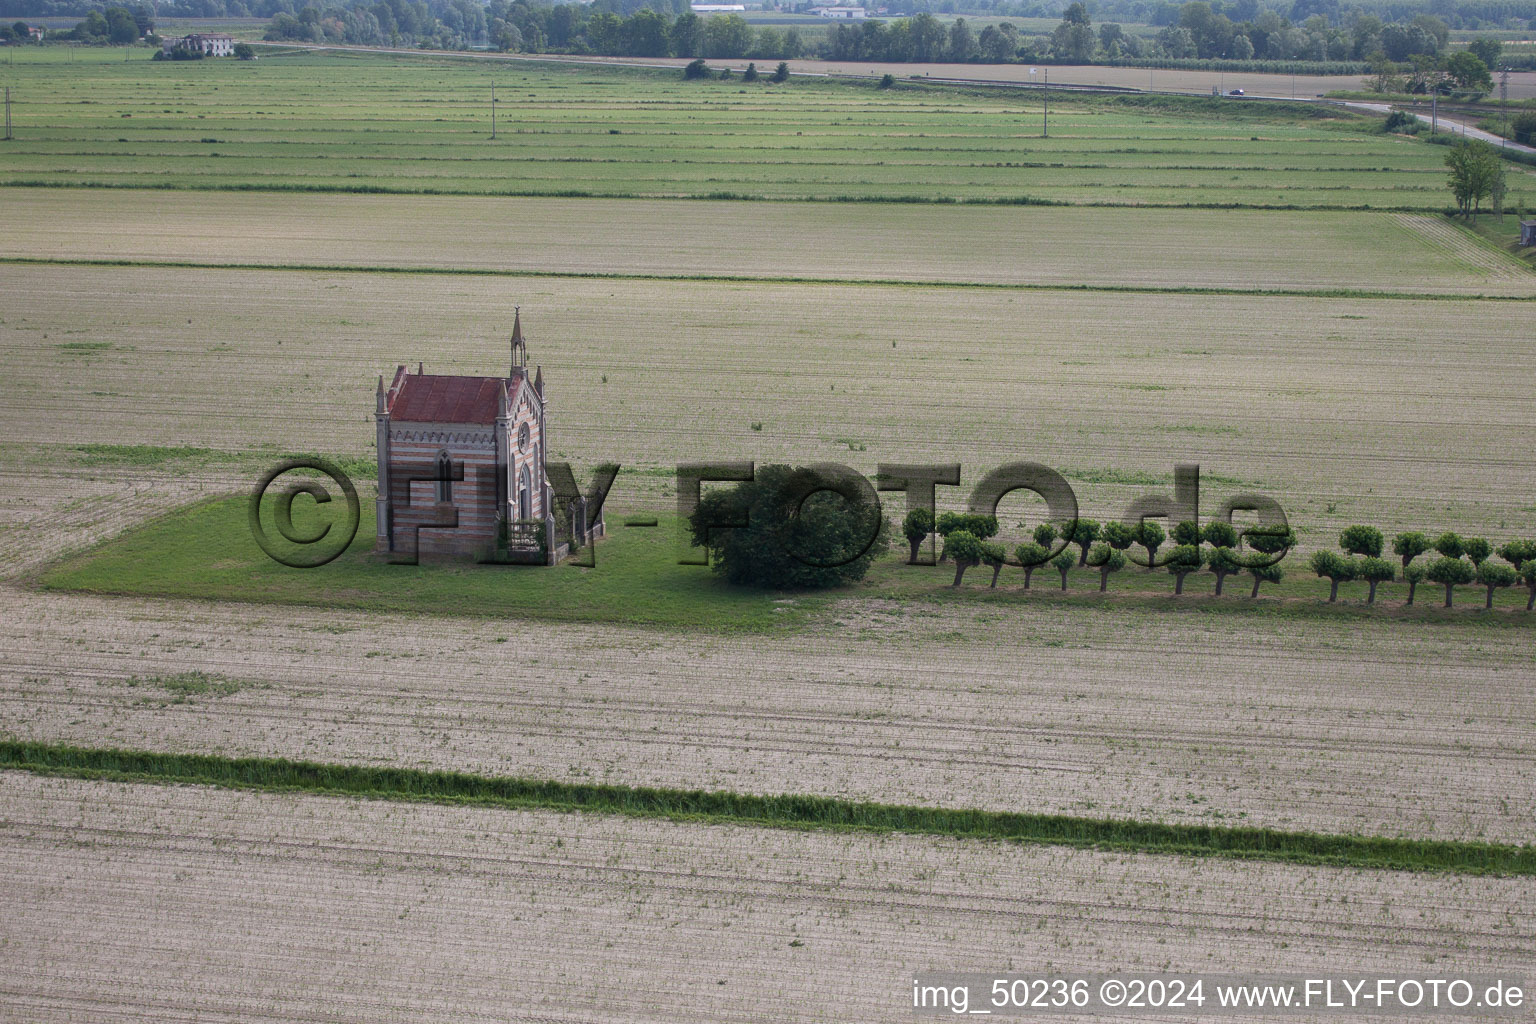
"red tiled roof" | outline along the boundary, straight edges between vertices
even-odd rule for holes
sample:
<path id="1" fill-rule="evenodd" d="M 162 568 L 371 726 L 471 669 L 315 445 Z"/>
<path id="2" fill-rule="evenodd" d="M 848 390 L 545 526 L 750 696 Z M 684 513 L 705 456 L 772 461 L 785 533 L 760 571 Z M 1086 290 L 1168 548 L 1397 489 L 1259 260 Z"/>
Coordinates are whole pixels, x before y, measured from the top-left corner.
<path id="1" fill-rule="evenodd" d="M 502 387 L 510 382 L 498 377 L 455 376 L 415 374 L 399 374 L 388 412 L 396 420 L 418 422 L 494 424 L 499 414 L 499 400 Z"/>

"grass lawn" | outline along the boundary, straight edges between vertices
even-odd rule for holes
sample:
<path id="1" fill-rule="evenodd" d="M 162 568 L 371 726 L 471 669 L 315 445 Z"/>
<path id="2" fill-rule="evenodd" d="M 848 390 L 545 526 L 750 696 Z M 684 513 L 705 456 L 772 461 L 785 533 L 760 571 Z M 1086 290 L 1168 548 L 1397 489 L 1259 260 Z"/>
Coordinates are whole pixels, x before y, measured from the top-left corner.
<path id="1" fill-rule="evenodd" d="M 370 499 L 364 493 L 359 530 L 348 550 L 334 561 L 316 569 L 290 569 L 265 556 L 248 532 L 246 495 L 212 499 L 157 518 L 46 572 L 41 583 L 51 588 L 103 593 L 344 607 L 377 611 L 608 622 L 724 631 L 776 629 L 797 622 L 826 599 L 749 591 L 727 586 L 706 568 L 677 565 L 676 535 L 665 520 L 658 528 L 623 527 L 621 517 L 610 517 L 610 537 L 597 545 L 597 568 L 442 564 L 418 566 L 390 564 L 373 552 L 375 522 Z M 304 530 L 315 506 L 306 500 L 294 503 L 294 524 Z"/>
<path id="2" fill-rule="evenodd" d="M 904 544 L 874 563 L 864 582 L 836 591 L 790 594 L 731 587 L 705 568 L 677 564 L 675 519 L 660 517 L 657 527 L 624 526 L 624 516 L 609 512 L 609 537 L 598 544 L 595 569 L 567 563 L 553 568 L 462 564 L 397 565 L 372 552 L 374 521 L 368 496 L 363 493 L 361 525 L 350 547 L 334 561 L 314 569 L 291 569 L 265 556 L 248 533 L 246 496 L 222 497 L 195 504 L 149 522 L 43 572 L 40 583 L 49 588 L 97 593 L 342 607 L 393 612 L 586 621 L 718 632 L 799 629 L 840 599 L 975 605 L 979 608 L 1042 607 L 1081 612 L 1254 615 L 1264 617 L 1386 616 L 1419 622 L 1469 622 L 1529 627 L 1536 618 L 1524 612 L 1526 591 L 1519 587 L 1496 593 L 1493 616 L 1483 610 L 1485 590 L 1477 585 L 1459 588 L 1454 609 L 1442 609 L 1443 587 L 1422 583 L 1413 606 L 1405 608 L 1406 586 L 1382 583 L 1375 607 L 1365 606 L 1366 584 L 1344 583 L 1338 604 L 1327 603 L 1328 584 L 1306 570 L 1304 553 L 1294 553 L 1284 562 L 1285 580 L 1263 585 L 1258 602 L 1249 597 L 1252 580 L 1246 574 L 1229 577 L 1218 599 L 1210 573 L 1192 574 L 1176 599 L 1171 575 L 1134 566 L 1111 575 L 1107 592 L 1100 594 L 1097 570 L 1073 569 L 1063 590 L 1060 573 L 1048 566 L 1036 570 L 1026 592 L 1021 569 L 1005 566 L 997 589 L 990 588 L 990 567 L 970 568 L 960 589 L 952 588 L 954 565 L 906 566 Z M 320 522 L 318 508 L 306 500 L 294 504 L 295 525 L 303 532 Z"/>

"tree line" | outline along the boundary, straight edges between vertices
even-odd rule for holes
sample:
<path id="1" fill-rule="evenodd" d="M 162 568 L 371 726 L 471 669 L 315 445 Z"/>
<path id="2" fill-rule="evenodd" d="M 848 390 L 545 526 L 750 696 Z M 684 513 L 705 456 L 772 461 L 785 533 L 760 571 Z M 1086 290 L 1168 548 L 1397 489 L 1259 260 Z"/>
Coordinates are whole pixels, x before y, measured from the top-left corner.
<path id="1" fill-rule="evenodd" d="M 1297 25 L 1320 14 L 1333 26 L 1348 26 L 1371 16 L 1384 23 L 1409 22 L 1420 14 L 1431 13 L 1456 30 L 1536 29 L 1536 0 L 1460 0 L 1427 4 L 1420 0 L 1211 0 L 1212 10 L 1236 22 L 1254 22 L 1266 9 Z M 1060 17 L 1064 5 L 1061 0 L 886 0 L 881 5 L 895 16 L 938 15 L 976 15 L 1038 19 Z M 156 0 L 155 9 L 158 17 L 270 17 L 279 12 L 295 14 L 305 5 L 302 0 Z M 1167 27 L 1179 24 L 1181 4 L 1172 0 L 1094 0 L 1089 8 L 1097 20 Z M 101 7 L 99 0 L 0 0 L 0 18 L 85 16 Z M 644 5 L 676 14 L 686 12 L 686 6 L 659 0 L 623 0 L 612 11 L 626 15 Z"/>
<path id="2" fill-rule="evenodd" d="M 153 12 L 146 5 L 137 4 L 132 7 L 109 6 L 102 10 L 90 10 L 82 21 L 68 31 L 50 31 L 46 37 L 51 40 L 67 40 L 93 45 L 121 45 L 135 43 L 141 38 L 152 35 L 154 30 Z M 31 41 L 27 24 L 21 20 L 11 24 L 0 24 L 0 44 L 25 43 Z"/>
<path id="3" fill-rule="evenodd" d="M 474 0 L 379 0 L 375 3 L 328 7 L 304 6 L 295 12 L 281 11 L 274 13 L 264 37 L 270 41 L 326 42 L 359 45 L 415 45 L 432 48 L 459 49 L 486 44 L 490 25 L 486 6 Z"/>
<path id="4" fill-rule="evenodd" d="M 1252 581 L 1250 597 L 1258 597 L 1262 583 L 1279 583 L 1285 576 L 1278 562 L 1298 542 L 1290 528 L 1243 537 L 1229 522 L 1218 520 L 1201 527 L 1191 522 L 1176 523 L 1169 536 L 1159 524 L 1146 519 L 1138 526 L 1082 519 L 1062 527 L 1047 523 L 1036 528 L 1030 541 L 1014 547 L 1012 563 L 1003 545 L 992 540 L 999 528 L 995 516 L 945 512 L 936 517 L 924 508 L 907 514 L 902 529 L 911 546 L 911 562 L 917 562 L 919 545 L 935 532 L 945 540 L 941 559 L 955 562 L 954 587 L 961 586 L 966 570 L 983 564 L 992 569 L 991 584 L 994 588 L 1005 565 L 1022 567 L 1025 589 L 1029 589 L 1034 571 L 1048 565 L 1060 575 L 1062 591 L 1067 589 L 1070 570 L 1089 566 L 1100 571 L 1099 591 L 1106 591 L 1109 576 L 1134 562 L 1149 571 L 1159 567 L 1175 577 L 1175 595 L 1182 594 L 1187 577 L 1205 571 L 1215 576 L 1214 595 L 1221 596 L 1226 578 L 1245 573 Z M 1495 549 L 1489 541 L 1446 532 L 1433 539 L 1420 531 L 1398 533 L 1392 540 L 1392 552 L 1401 561 L 1401 580 L 1407 585 L 1406 604 L 1413 605 L 1418 585 L 1426 581 L 1444 587 L 1444 606 L 1452 607 L 1455 588 L 1475 584 L 1486 589 L 1485 608 L 1491 608 L 1495 591 L 1523 583 L 1529 590 L 1527 610 L 1536 609 L 1536 540 L 1513 540 Z M 1329 603 L 1337 601 L 1341 584 L 1356 580 L 1367 584 L 1366 603 L 1374 605 L 1380 585 L 1397 581 L 1400 567 L 1382 557 L 1387 538 L 1377 528 L 1358 524 L 1343 530 L 1339 539 L 1340 552 L 1321 549 L 1306 562 L 1309 571 L 1330 582 Z M 1239 539 L 1246 540 L 1256 556 L 1239 551 Z M 1431 552 L 1439 557 L 1421 563 L 1415 560 Z M 1137 546 L 1145 552 L 1144 561 L 1130 553 Z M 1166 541 L 1171 544 L 1160 561 L 1157 554 Z M 1504 562 L 1492 561 L 1495 552 Z"/>
<path id="5" fill-rule="evenodd" d="M 1536 609 L 1536 540 L 1514 540 L 1495 548 L 1486 538 L 1464 538 L 1453 532 L 1446 532 L 1433 539 L 1421 531 L 1399 533 L 1392 539 L 1392 552 L 1401 561 L 1401 577 L 1407 587 L 1406 604 L 1413 605 L 1418 584 L 1427 582 L 1444 587 L 1444 607 L 1452 607 L 1456 587 L 1475 584 L 1486 589 L 1485 608 L 1491 608 L 1495 591 L 1522 583 L 1530 590 L 1526 610 Z M 1400 567 L 1382 557 L 1386 541 L 1382 532 L 1374 527 L 1359 525 L 1345 529 L 1338 540 L 1343 554 L 1327 550 L 1316 552 L 1307 565 L 1313 573 L 1331 581 L 1330 602 L 1337 600 L 1339 584 L 1357 580 L 1368 583 L 1367 603 L 1374 603 L 1379 584 L 1396 580 Z M 1438 556 L 1421 563 L 1416 559 L 1432 554 Z M 1492 561 L 1495 552 L 1503 562 Z"/>
<path id="6" fill-rule="evenodd" d="M 1432 14 L 1456 30 L 1521 30 L 1536 28 L 1536 0 L 1440 0 L 1428 4 L 1421 0 L 1224 0 L 1211 0 L 1212 9 L 1235 22 L 1255 21 L 1265 10 L 1298 24 L 1320 14 L 1333 26 L 1348 26 L 1371 16 L 1383 23 L 1406 23 L 1422 14 Z M 1059 18 L 1065 5 L 1063 0 L 886 0 L 882 5 L 895 14 L 910 16 L 922 13 L 1030 18 Z M 1178 25 L 1182 0 L 1092 0 L 1089 9 L 1097 20 L 1162 27 Z"/>
<path id="7" fill-rule="evenodd" d="M 946 23 L 925 10 L 894 19 L 836 23 L 803 35 L 794 27 L 752 26 L 739 14 L 694 15 L 683 0 L 597 0 L 587 5 L 498 0 L 482 5 L 475 0 L 382 0 L 370 5 L 308 6 L 275 14 L 267 35 L 269 40 L 324 41 L 371 45 L 489 46 L 506 51 L 648 57 L 792 59 L 798 57 L 895 62 L 1038 62 L 1101 63 L 1192 61 L 1339 63 L 1399 62 L 1443 53 L 1451 31 L 1443 19 L 1420 13 L 1399 24 L 1365 13 L 1343 26 L 1316 12 L 1298 21 L 1254 4 L 1250 18 L 1233 19 L 1248 8 L 1215 0 L 1193 0 L 1173 8 L 1173 18 L 1153 38 L 1129 33 L 1117 22 L 1094 25 L 1085 2 L 1070 3 L 1052 34 L 1028 34 L 1008 21 L 976 29 L 962 17 Z"/>
<path id="8" fill-rule="evenodd" d="M 1211 11 L 1235 24 L 1267 22 L 1266 14 L 1298 26 L 1320 16 L 1333 28 L 1350 28 L 1373 19 L 1384 25 L 1410 23 L 1420 15 L 1431 14 L 1454 29 L 1536 29 L 1536 0 L 1458 0 L 1454 3 L 1413 0 L 1210 0 Z M 919 15 L 982 15 L 991 17 L 1052 18 L 1062 15 L 1063 0 L 885 0 L 883 6 L 893 15 L 910 18 Z M 155 11 L 160 18 L 273 17 L 280 12 L 295 17 L 308 5 L 302 0 L 156 0 Z M 1092 0 L 1087 9 L 1100 21 L 1168 28 L 1180 27 L 1183 5 L 1169 0 Z M 101 7 L 99 0 L 0 0 L 0 18 L 84 16 Z M 687 4 L 674 0 L 596 0 L 593 9 L 628 16 L 644 6 L 674 16 L 688 12 Z M 332 3 L 320 5 L 319 9 L 340 18 L 340 12 L 370 5 Z M 417 33 L 402 32 L 402 36 L 433 37 L 439 32 L 431 26 L 421 26 Z M 440 0 L 429 0 L 428 9 L 436 17 L 442 4 Z M 455 27 L 446 19 L 442 28 L 451 33 Z M 477 39 L 475 45 L 485 45 L 488 39 Z"/>
<path id="9" fill-rule="evenodd" d="M 143 39 L 156 46 L 161 42 L 155 34 L 154 10 L 146 4 L 139 3 L 132 6 L 108 6 L 100 10 L 92 10 L 70 30 L 49 32 L 47 38 L 53 41 L 65 40 L 90 45 L 129 45 Z M 0 23 L 0 43 L 31 42 L 26 22 L 18 21 L 9 25 Z M 203 51 L 178 46 L 170 53 L 170 59 L 202 59 Z M 253 58 L 254 52 L 248 44 L 235 44 L 235 56 L 245 59 Z M 166 55 L 157 52 L 156 59 Z"/>
<path id="10" fill-rule="evenodd" d="M 1208 523 L 1180 522 L 1167 529 L 1150 517 L 1135 524 L 1079 517 L 1068 523 L 1043 522 L 1010 550 L 998 540 L 999 523 L 996 515 L 910 508 L 900 525 L 911 565 L 922 565 L 921 548 L 935 537 L 942 540 L 938 561 L 954 564 L 953 587 L 961 587 L 968 571 L 983 566 L 991 570 L 989 585 L 995 589 L 1005 568 L 1022 571 L 1023 589 L 1030 589 L 1037 570 L 1054 571 L 1066 591 L 1073 570 L 1092 569 L 1098 573 L 1098 591 L 1107 591 L 1110 576 L 1137 564 L 1148 572 L 1163 570 L 1174 577 L 1174 594 L 1182 594 L 1189 576 L 1211 573 L 1217 597 L 1230 577 L 1247 576 L 1250 598 L 1258 598 L 1263 584 L 1279 584 L 1286 575 L 1280 564 L 1299 542 L 1289 525 L 1238 528 L 1222 518 Z M 875 558 L 887 550 L 893 532 L 872 489 L 839 483 L 811 467 L 759 466 L 752 479 L 702 496 L 685 523 L 694 544 L 707 550 L 711 567 L 732 583 L 778 589 L 818 588 L 845 585 L 862 579 Z M 1527 610 L 1536 610 L 1536 540 L 1512 540 L 1496 548 L 1489 540 L 1446 532 L 1434 538 L 1418 530 L 1399 533 L 1390 541 L 1394 561 L 1384 557 L 1388 539 L 1375 526 L 1353 525 L 1340 532 L 1338 549 L 1314 552 L 1305 569 L 1330 583 L 1329 603 L 1338 601 L 1341 584 L 1363 582 L 1367 604 L 1374 604 L 1382 584 L 1404 582 L 1407 604 L 1413 605 L 1421 582 L 1444 586 L 1445 606 L 1452 607 L 1456 588 L 1475 584 L 1486 589 L 1485 607 L 1491 608 L 1495 591 L 1522 583 L 1529 590 Z"/>
<path id="11" fill-rule="evenodd" d="M 1216 576 L 1216 595 L 1221 595 L 1226 577 L 1245 572 L 1253 577 L 1251 596 L 1257 597 L 1262 582 L 1279 582 L 1284 576 L 1278 564 L 1298 541 L 1291 529 L 1255 530 L 1243 535 L 1227 521 L 1216 520 L 1202 528 L 1191 522 L 1181 522 L 1168 531 L 1150 518 L 1132 526 L 1115 520 L 1102 524 L 1086 517 L 1064 525 L 1045 523 L 1035 527 L 1030 540 L 1016 546 L 1011 553 L 993 539 L 1000 529 L 996 516 L 973 513 L 942 513 L 935 516 L 927 509 L 914 509 L 906 515 L 902 527 L 916 562 L 918 546 L 933 533 L 944 539 L 939 561 L 953 560 L 957 569 L 952 586 L 961 586 L 966 569 L 985 564 L 993 570 L 991 586 L 995 587 L 1005 564 L 1024 569 L 1024 589 L 1030 589 L 1033 573 L 1047 564 L 1061 575 L 1061 589 L 1067 589 L 1070 570 L 1090 567 L 1100 571 L 1100 592 L 1107 590 L 1109 576 L 1135 563 L 1150 571 L 1162 568 L 1175 578 L 1175 594 L 1182 594 L 1187 577 L 1206 568 Z M 1246 541 L 1255 554 L 1238 553 L 1239 540 Z M 1132 548 L 1141 548 L 1145 558 L 1134 553 Z M 1167 544 L 1162 560 L 1157 557 Z"/>
<path id="12" fill-rule="evenodd" d="M 1087 6 L 1081 2 L 1070 3 L 1052 35 L 1025 36 L 1011 23 L 992 24 L 975 34 L 961 18 L 948 27 L 926 14 L 888 24 L 876 21 L 833 25 L 825 49 L 832 59 L 906 61 L 1057 61 L 1074 64 L 1134 60 L 1184 60 L 1364 62 L 1379 52 L 1399 61 L 1416 54 L 1438 54 L 1447 44 L 1450 30 L 1441 19 L 1421 14 L 1405 24 L 1388 24 L 1369 14 L 1344 27 L 1333 25 L 1325 15 L 1314 14 L 1298 24 L 1269 9 L 1256 12 L 1252 20 L 1234 21 L 1215 3 L 1193 0 L 1178 7 L 1177 19 L 1150 38 L 1127 33 L 1120 23 L 1106 22 L 1094 28 Z"/>
<path id="13" fill-rule="evenodd" d="M 595 0 L 590 4 L 554 4 L 496 0 L 484 5 L 474 0 L 380 0 L 376 4 L 324 8 L 313 6 L 275 15 L 264 37 L 270 41 L 338 42 L 360 45 L 416 45 L 450 49 L 489 46 L 503 51 L 649 57 L 765 58 L 782 60 L 806 53 L 798 30 L 753 27 L 737 14 L 702 18 L 687 9 L 687 0 L 656 2 L 661 9 L 637 6 L 629 0 Z"/>

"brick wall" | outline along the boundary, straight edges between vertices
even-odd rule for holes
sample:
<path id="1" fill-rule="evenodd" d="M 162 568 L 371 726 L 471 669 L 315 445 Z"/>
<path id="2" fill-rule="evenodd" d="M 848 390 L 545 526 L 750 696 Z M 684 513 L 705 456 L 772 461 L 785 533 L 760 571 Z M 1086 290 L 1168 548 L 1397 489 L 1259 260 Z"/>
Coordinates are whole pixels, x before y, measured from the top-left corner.
<path id="1" fill-rule="evenodd" d="M 494 543 L 497 512 L 496 489 L 497 473 L 494 427 L 475 425 L 445 425 L 390 423 L 390 466 L 395 550 L 406 554 L 415 549 L 416 527 L 421 527 L 419 555 L 426 557 L 437 555 L 459 557 L 478 554 Z M 438 504 L 436 475 L 439 456 L 445 451 L 456 466 L 462 465 L 463 479 L 450 482 L 450 504 Z M 445 522 L 448 507 L 457 513 L 457 529 L 429 528 Z M 406 476 L 426 477 L 409 482 L 408 503 Z"/>

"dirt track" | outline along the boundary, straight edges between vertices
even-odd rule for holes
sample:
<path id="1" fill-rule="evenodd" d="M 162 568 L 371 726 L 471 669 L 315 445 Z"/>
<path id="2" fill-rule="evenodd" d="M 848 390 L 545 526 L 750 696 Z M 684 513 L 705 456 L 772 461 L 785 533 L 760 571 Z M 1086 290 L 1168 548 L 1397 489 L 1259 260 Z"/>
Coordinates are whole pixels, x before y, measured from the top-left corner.
<path id="1" fill-rule="evenodd" d="M 1520 971 L 1536 959 L 1529 882 L 1106 854 L 916 837 L 879 837 L 662 824 L 611 818 L 49 779 L 3 771 L 0 790 L 0 1018 L 33 1021 L 504 1021 L 571 1024 L 910 1021 L 911 974 L 926 970 L 1088 971 Z"/>

